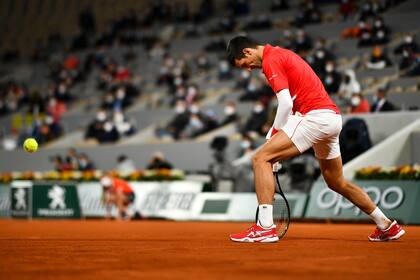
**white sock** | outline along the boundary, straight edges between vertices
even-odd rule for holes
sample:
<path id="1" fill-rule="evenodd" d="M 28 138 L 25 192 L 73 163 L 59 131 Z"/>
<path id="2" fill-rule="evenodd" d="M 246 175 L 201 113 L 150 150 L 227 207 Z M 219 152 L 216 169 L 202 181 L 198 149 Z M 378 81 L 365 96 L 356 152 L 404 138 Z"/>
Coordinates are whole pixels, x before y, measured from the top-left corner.
<path id="1" fill-rule="evenodd" d="M 258 219 L 259 225 L 265 228 L 268 228 L 272 226 L 274 222 L 273 221 L 273 205 L 266 204 L 262 204 L 258 206 L 259 210 L 258 215 Z"/>
<path id="2" fill-rule="evenodd" d="M 369 215 L 376 224 L 379 229 L 383 230 L 387 228 L 391 222 L 383 213 L 377 206 L 374 211 L 371 213 Z"/>

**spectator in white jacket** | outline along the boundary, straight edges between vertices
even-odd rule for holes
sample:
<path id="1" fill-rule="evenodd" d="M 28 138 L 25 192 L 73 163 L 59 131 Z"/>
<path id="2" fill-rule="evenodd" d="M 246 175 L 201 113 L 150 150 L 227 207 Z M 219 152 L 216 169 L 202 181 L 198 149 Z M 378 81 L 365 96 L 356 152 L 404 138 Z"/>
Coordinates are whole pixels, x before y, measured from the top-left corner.
<path id="1" fill-rule="evenodd" d="M 341 83 L 339 89 L 339 96 L 347 100 L 350 100 L 353 94 L 359 94 L 361 91 L 361 87 L 359 82 L 357 81 L 356 76 L 354 70 L 350 69 L 349 69 L 345 71 L 345 73 L 344 78 Z"/>

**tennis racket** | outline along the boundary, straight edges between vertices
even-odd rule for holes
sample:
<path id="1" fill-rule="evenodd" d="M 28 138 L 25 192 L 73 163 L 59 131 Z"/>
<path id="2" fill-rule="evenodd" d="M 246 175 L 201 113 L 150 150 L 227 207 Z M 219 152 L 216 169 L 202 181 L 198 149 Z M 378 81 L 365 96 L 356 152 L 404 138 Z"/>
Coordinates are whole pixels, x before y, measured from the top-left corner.
<path id="1" fill-rule="evenodd" d="M 289 227 L 290 221 L 290 207 L 288 202 L 280 186 L 278 170 L 279 169 L 273 168 L 273 174 L 275 178 L 275 184 L 276 182 L 275 191 L 273 202 L 273 219 L 276 226 L 277 233 L 280 240 L 284 235 L 285 235 Z M 258 223 L 259 208 L 257 206 L 256 217 L 256 223 Z"/>
<path id="2" fill-rule="evenodd" d="M 276 226 L 277 233 L 279 238 L 280 239 L 285 235 L 289 227 L 290 221 L 290 207 L 288 202 L 281 188 L 279 180 L 279 176 L 278 171 L 273 172 L 276 181 L 276 185 L 277 184 L 273 202 L 273 219 Z"/>

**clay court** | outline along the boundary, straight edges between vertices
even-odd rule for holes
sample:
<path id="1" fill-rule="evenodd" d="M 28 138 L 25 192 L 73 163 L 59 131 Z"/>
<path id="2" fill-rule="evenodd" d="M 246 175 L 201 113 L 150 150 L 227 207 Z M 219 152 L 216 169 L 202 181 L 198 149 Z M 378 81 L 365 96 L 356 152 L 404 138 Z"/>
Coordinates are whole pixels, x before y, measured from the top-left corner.
<path id="1" fill-rule="evenodd" d="M 372 225 L 322 224 L 294 223 L 284 239 L 274 244 L 252 244 L 234 243 L 228 240 L 229 233 L 241 230 L 250 224 L 244 223 L 177 222 L 163 221 L 146 221 L 126 222 L 104 221 L 36 221 L 0 220 L 0 279 L 159 279 L 254 279 L 262 276 L 266 279 L 396 279 L 418 279 L 420 256 L 420 227 L 406 226 L 407 234 L 400 241 L 384 243 L 369 243 L 365 236 L 373 229 Z"/>

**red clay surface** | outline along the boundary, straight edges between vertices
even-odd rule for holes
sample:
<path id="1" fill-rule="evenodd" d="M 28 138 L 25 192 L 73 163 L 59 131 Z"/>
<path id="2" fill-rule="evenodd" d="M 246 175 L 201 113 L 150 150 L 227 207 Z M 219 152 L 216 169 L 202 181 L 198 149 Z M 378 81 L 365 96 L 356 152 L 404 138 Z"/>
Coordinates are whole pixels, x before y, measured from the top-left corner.
<path id="1" fill-rule="evenodd" d="M 169 222 L 165 221 L 144 221 L 126 222 L 104 221 L 36 221 L 0 220 L 0 279 L 190 279 L 315 279 L 419 279 L 420 267 L 420 227 L 405 226 L 407 233 L 400 241 L 383 243 L 368 243 L 366 236 L 374 227 L 370 225 L 319 224 L 293 224 L 285 238 L 276 244 L 252 244 L 234 243 L 228 240 L 228 234 L 246 228 L 250 223 Z"/>

